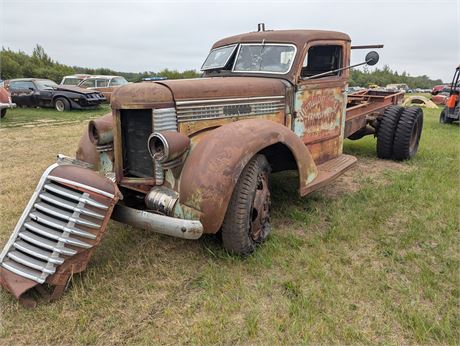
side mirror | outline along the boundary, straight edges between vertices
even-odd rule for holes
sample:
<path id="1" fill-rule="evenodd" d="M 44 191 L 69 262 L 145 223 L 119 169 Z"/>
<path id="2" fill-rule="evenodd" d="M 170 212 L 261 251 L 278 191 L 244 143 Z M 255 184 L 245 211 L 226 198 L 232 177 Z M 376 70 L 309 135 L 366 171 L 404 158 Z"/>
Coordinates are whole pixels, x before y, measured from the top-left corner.
<path id="1" fill-rule="evenodd" d="M 365 61 L 367 65 L 372 66 L 378 63 L 379 59 L 379 54 L 375 51 L 370 51 L 370 52 L 366 54 Z"/>

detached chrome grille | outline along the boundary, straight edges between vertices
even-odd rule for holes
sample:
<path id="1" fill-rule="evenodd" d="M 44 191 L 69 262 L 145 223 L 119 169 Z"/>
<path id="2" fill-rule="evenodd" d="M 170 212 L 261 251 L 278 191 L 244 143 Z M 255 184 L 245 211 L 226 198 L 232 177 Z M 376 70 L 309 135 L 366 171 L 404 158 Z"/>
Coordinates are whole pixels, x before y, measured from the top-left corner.
<path id="1" fill-rule="evenodd" d="M 270 97 L 258 97 L 250 98 L 228 99 L 213 100 L 193 101 L 183 101 L 177 102 L 177 119 L 179 123 L 191 121 L 216 119 L 236 117 L 247 117 L 271 114 L 276 113 L 284 109 L 284 96 L 274 96 Z"/>
<path id="2" fill-rule="evenodd" d="M 32 197 L 7 244 L 0 255 L 0 262 L 2 267 L 16 274 L 39 283 L 44 283 L 48 276 L 54 274 L 59 266 L 66 260 L 68 256 L 72 256 L 83 250 L 93 247 L 108 211 L 110 202 L 114 195 L 77 182 L 53 176 L 48 174 L 59 165 L 55 164 L 49 167 L 42 177 Z M 108 205 L 97 201 L 86 192 L 82 192 L 68 186 L 81 187 L 95 195 L 100 195 L 102 201 L 107 201 Z"/>

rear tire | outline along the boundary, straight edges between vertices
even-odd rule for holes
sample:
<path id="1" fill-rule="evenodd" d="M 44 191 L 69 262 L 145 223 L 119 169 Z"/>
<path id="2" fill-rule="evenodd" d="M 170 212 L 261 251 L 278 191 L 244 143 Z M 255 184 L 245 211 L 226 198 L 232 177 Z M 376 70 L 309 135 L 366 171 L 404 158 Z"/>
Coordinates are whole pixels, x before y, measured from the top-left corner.
<path id="1" fill-rule="evenodd" d="M 67 111 L 68 111 L 71 109 L 70 104 L 68 100 L 62 97 L 59 97 L 55 100 L 54 105 L 55 109 L 60 112 Z"/>
<path id="2" fill-rule="evenodd" d="M 224 248 L 231 253 L 245 257 L 252 253 L 258 245 L 266 240 L 270 232 L 270 206 L 271 202 L 270 198 L 269 179 L 271 168 L 265 156 L 258 154 L 251 159 L 242 172 L 234 189 L 224 220 L 222 228 L 222 239 Z"/>
<path id="3" fill-rule="evenodd" d="M 382 118 L 378 128 L 377 137 L 377 156 L 382 159 L 391 159 L 393 156 L 393 145 L 395 133 L 399 120 L 404 108 L 400 106 L 389 106 L 385 111 Z"/>
<path id="4" fill-rule="evenodd" d="M 4 118 L 6 115 L 7 109 L 5 108 L 3 109 L 1 109 L 0 114 L 0 118 Z"/>
<path id="5" fill-rule="evenodd" d="M 446 113 L 446 109 L 444 108 L 440 114 L 439 122 L 442 124 L 451 124 L 453 121 L 454 120 L 448 117 L 447 117 Z"/>
<path id="6" fill-rule="evenodd" d="M 418 150 L 423 124 L 423 112 L 421 108 L 415 107 L 411 108 L 405 109 L 400 118 L 395 134 L 393 147 L 394 157 L 397 160 L 408 160 L 415 156 Z"/>

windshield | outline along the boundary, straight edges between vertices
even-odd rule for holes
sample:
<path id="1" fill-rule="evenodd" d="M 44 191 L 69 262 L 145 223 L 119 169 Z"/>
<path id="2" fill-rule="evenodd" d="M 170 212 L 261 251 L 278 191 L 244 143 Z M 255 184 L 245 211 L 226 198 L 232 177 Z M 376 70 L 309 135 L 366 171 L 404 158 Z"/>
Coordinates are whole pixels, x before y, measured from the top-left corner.
<path id="1" fill-rule="evenodd" d="M 236 47 L 236 44 L 232 45 L 217 48 L 212 50 L 205 61 L 201 69 L 202 71 L 207 70 L 223 68 L 226 66 Z"/>
<path id="2" fill-rule="evenodd" d="M 287 73 L 290 69 L 294 59 L 296 50 L 295 46 L 291 45 L 269 44 L 242 44 L 238 52 L 233 68 L 233 72 L 260 72 L 275 73 L 282 74 Z"/>
<path id="3" fill-rule="evenodd" d="M 82 78 L 64 78 L 64 81 L 61 83 L 64 85 L 76 85 L 82 81 L 84 79 Z"/>
<path id="4" fill-rule="evenodd" d="M 58 86 L 54 81 L 48 80 L 36 80 L 35 83 L 39 91 L 40 90 L 51 89 L 54 87 L 58 87 Z"/>

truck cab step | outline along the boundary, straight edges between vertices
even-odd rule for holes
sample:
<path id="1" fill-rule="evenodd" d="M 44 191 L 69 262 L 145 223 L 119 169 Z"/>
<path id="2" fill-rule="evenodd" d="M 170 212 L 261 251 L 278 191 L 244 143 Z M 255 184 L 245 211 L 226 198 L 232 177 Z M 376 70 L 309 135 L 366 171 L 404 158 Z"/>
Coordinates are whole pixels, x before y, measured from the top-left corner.
<path id="1" fill-rule="evenodd" d="M 326 185 L 330 182 L 335 179 L 357 162 L 357 158 L 351 155 L 342 154 L 336 158 L 330 160 L 324 163 L 317 166 L 318 174 L 316 178 L 301 191 L 301 193 L 303 196 L 316 190 Z"/>

